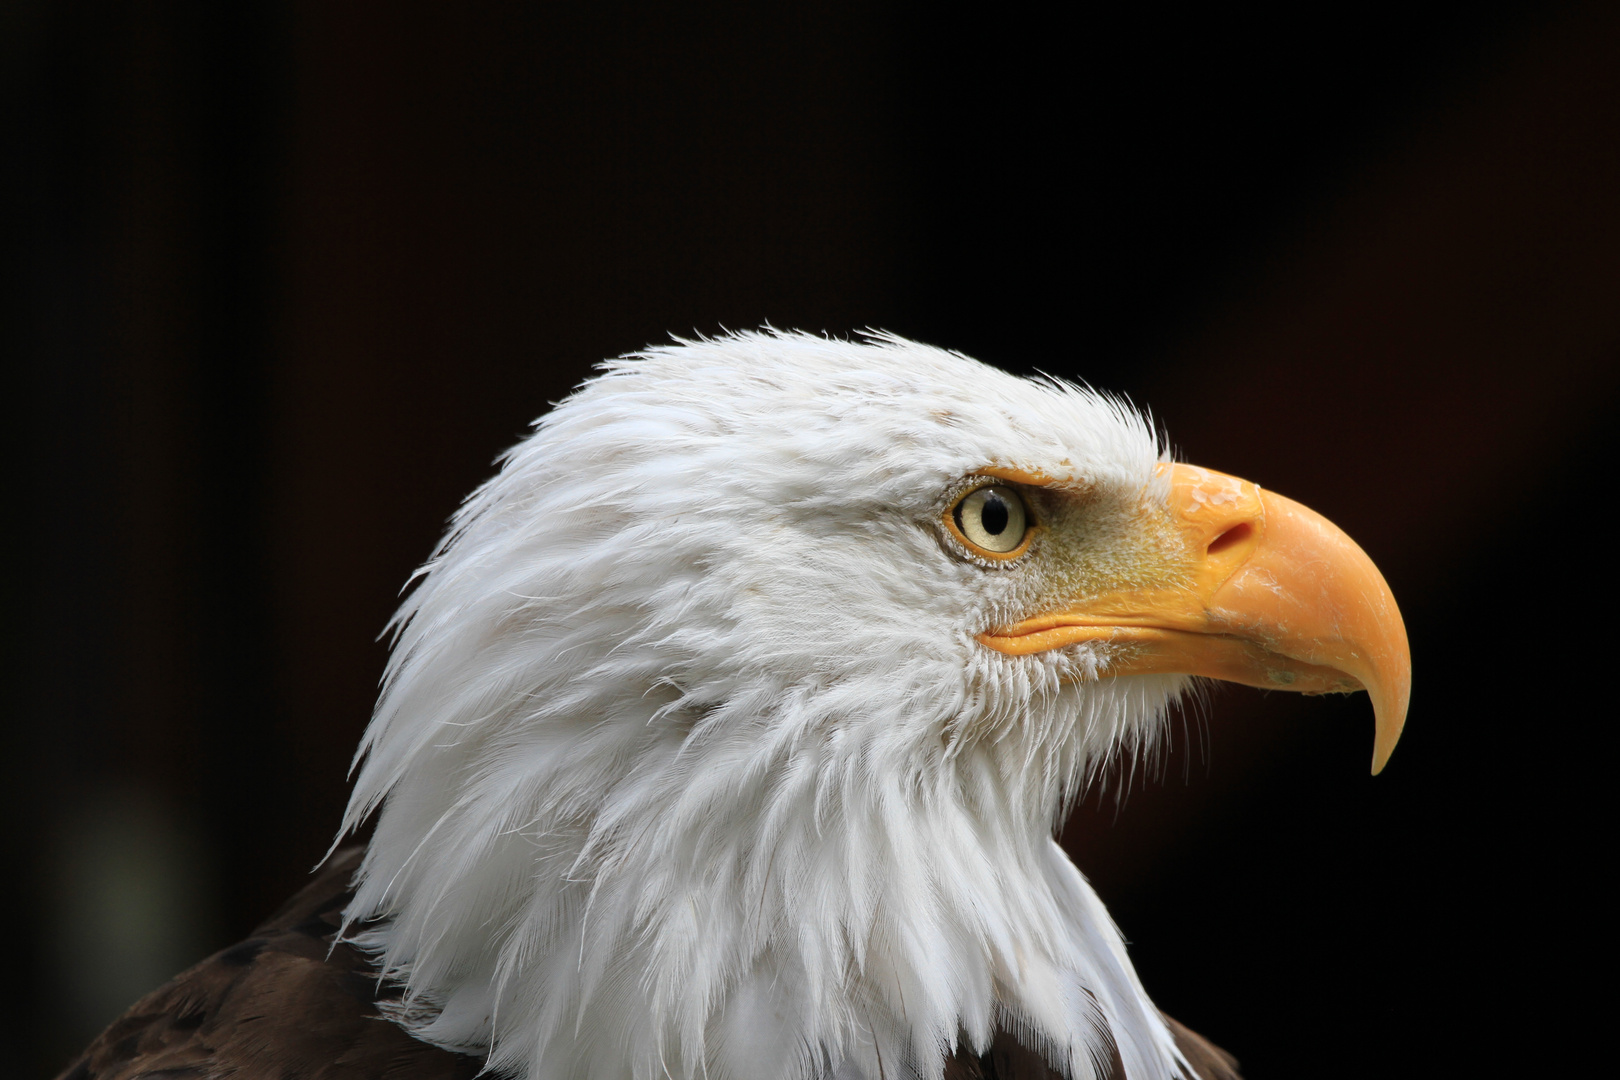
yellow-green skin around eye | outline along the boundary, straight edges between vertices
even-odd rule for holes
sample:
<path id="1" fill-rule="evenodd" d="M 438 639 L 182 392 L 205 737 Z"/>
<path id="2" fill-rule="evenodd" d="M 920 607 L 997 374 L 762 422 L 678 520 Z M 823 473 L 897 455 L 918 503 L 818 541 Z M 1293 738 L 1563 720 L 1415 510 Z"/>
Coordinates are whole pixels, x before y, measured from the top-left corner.
<path id="1" fill-rule="evenodd" d="M 1141 493 L 1095 489 L 1082 493 L 1053 488 L 1031 492 L 1036 517 L 1044 527 L 1024 559 L 1040 580 L 1035 606 L 1041 610 L 1052 610 L 1117 591 L 1190 585 L 1187 541 L 1160 502 Z"/>

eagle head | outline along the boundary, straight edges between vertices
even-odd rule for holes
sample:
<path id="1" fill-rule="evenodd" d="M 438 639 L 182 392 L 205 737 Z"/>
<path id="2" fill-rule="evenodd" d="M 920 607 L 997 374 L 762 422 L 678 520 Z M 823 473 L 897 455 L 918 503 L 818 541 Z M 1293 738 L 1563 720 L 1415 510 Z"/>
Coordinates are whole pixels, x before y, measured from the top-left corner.
<path id="1" fill-rule="evenodd" d="M 1386 758 L 1403 722 L 1410 671 L 1400 617 L 1377 569 L 1338 529 L 1303 507 L 1232 477 L 1172 462 L 1150 422 L 1118 401 L 1062 381 L 1018 379 L 959 355 L 878 333 L 856 342 L 769 331 L 674 343 L 616 360 L 545 416 L 461 508 L 400 609 L 383 692 L 363 743 L 345 830 L 377 817 L 346 926 L 404 991 L 396 1018 L 429 1043 L 488 1055 L 491 1068 L 521 1077 L 938 1077 L 948 1055 L 1012 1029 L 1066 1075 L 1090 1078 L 1115 1058 L 1129 1077 L 1175 1076 L 1185 1067 L 1100 901 L 1052 838 L 1072 800 L 1106 763 L 1159 737 L 1166 711 L 1199 675 L 1306 692 L 1368 689 L 1378 717 L 1375 768 Z"/>

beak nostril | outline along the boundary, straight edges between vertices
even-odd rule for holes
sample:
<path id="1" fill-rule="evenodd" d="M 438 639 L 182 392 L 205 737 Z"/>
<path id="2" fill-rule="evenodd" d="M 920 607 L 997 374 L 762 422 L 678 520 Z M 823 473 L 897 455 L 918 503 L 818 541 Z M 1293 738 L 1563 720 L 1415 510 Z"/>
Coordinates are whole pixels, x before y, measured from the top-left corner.
<path id="1" fill-rule="evenodd" d="M 1240 522 L 1227 529 L 1211 541 L 1206 550 L 1208 555 L 1212 556 L 1217 555 L 1234 546 L 1240 544 L 1251 536 L 1254 530 L 1253 525 L 1248 522 Z"/>

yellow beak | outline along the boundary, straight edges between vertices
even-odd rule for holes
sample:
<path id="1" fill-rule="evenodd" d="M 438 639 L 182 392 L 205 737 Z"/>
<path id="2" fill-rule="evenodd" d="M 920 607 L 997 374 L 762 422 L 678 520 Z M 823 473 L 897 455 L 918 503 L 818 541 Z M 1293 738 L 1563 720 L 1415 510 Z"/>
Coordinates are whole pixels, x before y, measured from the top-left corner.
<path id="1" fill-rule="evenodd" d="M 1382 771 L 1403 729 L 1410 694 L 1411 668 L 1407 632 L 1393 596 L 1373 561 L 1346 534 L 1313 510 L 1247 482 L 1209 469 L 1170 464 L 1171 522 L 1185 540 L 1187 566 L 1174 585 L 1110 593 L 980 635 L 980 642 L 1005 654 L 1024 655 L 1098 639 L 1128 646 L 1109 674 L 1180 673 L 1304 693 L 1367 691 L 1374 702 L 1376 729 L 1372 773 Z"/>

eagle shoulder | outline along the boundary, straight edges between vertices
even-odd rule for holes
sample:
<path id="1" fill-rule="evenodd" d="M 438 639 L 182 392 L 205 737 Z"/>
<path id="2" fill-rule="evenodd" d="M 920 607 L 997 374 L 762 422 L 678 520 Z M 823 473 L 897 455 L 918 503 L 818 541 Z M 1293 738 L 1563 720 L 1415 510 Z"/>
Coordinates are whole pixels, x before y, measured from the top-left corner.
<path id="1" fill-rule="evenodd" d="M 382 1016 L 380 1006 L 397 997 L 397 988 L 378 980 L 367 957 L 345 943 L 332 944 L 363 849 L 355 846 L 336 853 L 316 877 L 246 939 L 211 956 L 137 1002 L 99 1036 L 57 1080 L 144 1080 L 224 1077 L 252 1080 L 297 1076 L 317 1080 L 473 1080 L 483 1062 L 422 1043 Z"/>

